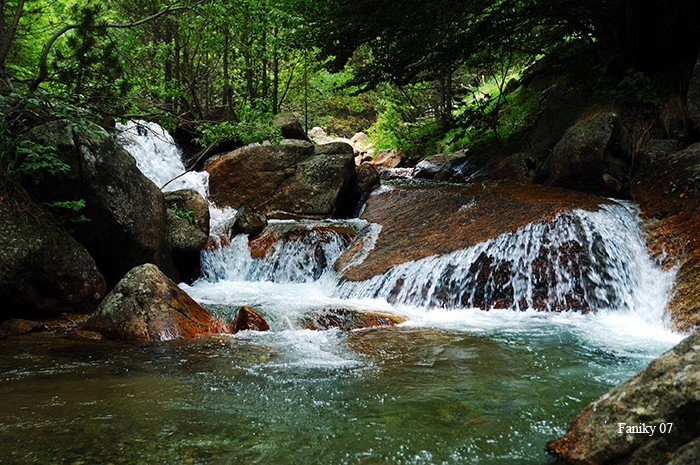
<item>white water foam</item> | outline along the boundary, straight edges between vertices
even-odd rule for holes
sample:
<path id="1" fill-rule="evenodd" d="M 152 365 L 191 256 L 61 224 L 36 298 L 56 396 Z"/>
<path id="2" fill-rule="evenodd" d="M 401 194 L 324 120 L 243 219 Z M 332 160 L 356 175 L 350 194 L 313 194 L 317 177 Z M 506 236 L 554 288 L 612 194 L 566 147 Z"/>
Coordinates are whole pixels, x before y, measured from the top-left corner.
<path id="1" fill-rule="evenodd" d="M 208 172 L 187 172 L 182 160 L 182 153 L 170 134 L 158 124 L 144 121 L 130 121 L 126 124 L 116 123 L 117 139 L 121 144 L 134 158 L 141 172 L 155 183 L 161 190 L 170 191 L 182 189 L 193 189 L 200 193 L 204 198 L 208 198 Z"/>

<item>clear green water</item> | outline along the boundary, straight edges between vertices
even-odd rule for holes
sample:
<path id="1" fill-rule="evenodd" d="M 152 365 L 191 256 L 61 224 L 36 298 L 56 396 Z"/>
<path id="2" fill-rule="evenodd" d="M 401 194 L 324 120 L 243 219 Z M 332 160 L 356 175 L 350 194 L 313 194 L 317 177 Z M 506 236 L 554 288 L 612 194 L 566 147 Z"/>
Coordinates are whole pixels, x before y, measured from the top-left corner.
<path id="1" fill-rule="evenodd" d="M 613 350 L 547 321 L 523 328 L 519 325 L 486 331 L 411 327 L 385 328 L 350 333 L 295 330 L 133 346 L 118 343 L 76 341 L 55 335 L 39 334 L 0 340 L 0 464 L 540 464 L 553 463 L 543 450 L 546 441 L 563 433 L 571 419 L 583 406 L 648 363 L 668 342 L 638 350 Z"/>

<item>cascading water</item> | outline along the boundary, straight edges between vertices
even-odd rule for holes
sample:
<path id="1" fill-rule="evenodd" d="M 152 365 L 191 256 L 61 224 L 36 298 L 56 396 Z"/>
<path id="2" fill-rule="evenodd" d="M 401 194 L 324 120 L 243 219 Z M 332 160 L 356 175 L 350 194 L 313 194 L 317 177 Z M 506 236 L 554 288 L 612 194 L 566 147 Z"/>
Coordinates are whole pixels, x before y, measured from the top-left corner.
<path id="1" fill-rule="evenodd" d="M 233 336 L 132 347 L 99 343 L 85 360 L 85 346 L 49 348 L 49 358 L 25 354 L 23 348 L 0 340 L 0 395 L 15 393 L 16 402 L 0 404 L 0 429 L 9 445 L 31 436 L 31 446 L 1 448 L 0 463 L 92 462 L 165 463 L 326 463 L 354 465 L 360 463 L 425 464 L 550 464 L 543 450 L 544 443 L 562 433 L 573 416 L 584 406 L 639 369 L 682 337 L 664 327 L 661 317 L 673 275 L 657 268 L 646 253 L 635 208 L 611 203 L 595 211 L 572 210 L 543 222 L 533 223 L 470 248 L 401 265 L 364 282 L 343 281 L 331 266 L 356 234 L 364 243 L 344 267 L 367 259 L 383 227 L 360 220 L 345 222 L 271 222 L 276 241 L 267 243 L 241 235 L 231 238 L 215 233 L 222 246 L 202 253 L 203 277 L 191 285 L 180 285 L 196 300 L 224 318 L 231 318 L 240 305 L 252 306 L 270 321 L 271 332 L 244 331 Z M 142 171 L 160 187 L 185 170 L 170 138 L 155 125 L 129 122 L 118 137 L 135 158 Z M 349 332 L 303 330 L 304 316 L 326 309 L 399 312 L 409 320 L 398 327 Z M 206 195 L 206 173 L 191 173 L 167 185 L 165 189 L 193 188 Z M 234 211 L 213 209 L 213 227 L 223 222 Z M 595 311 L 541 312 L 534 309 Z M 119 441 L 101 441 L 106 434 Z"/>

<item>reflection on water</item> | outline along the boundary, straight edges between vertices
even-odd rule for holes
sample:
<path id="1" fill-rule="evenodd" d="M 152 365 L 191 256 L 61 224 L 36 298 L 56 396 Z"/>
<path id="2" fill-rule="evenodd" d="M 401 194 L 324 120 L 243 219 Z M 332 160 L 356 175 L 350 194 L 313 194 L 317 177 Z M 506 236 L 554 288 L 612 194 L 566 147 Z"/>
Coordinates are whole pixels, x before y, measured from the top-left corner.
<path id="1" fill-rule="evenodd" d="M 125 463 L 132 464 L 369 464 L 548 463 L 550 459 L 541 451 L 545 442 L 563 432 L 568 422 L 585 404 L 648 363 L 650 354 L 620 354 L 589 345 L 571 332 L 525 333 L 505 328 L 486 335 L 465 331 L 401 327 L 353 332 L 293 330 L 264 333 L 246 332 L 240 336 L 129 346 L 111 342 L 74 341 L 57 335 L 39 334 L 0 341 L 0 446 L 0 463 L 37 464 Z"/>

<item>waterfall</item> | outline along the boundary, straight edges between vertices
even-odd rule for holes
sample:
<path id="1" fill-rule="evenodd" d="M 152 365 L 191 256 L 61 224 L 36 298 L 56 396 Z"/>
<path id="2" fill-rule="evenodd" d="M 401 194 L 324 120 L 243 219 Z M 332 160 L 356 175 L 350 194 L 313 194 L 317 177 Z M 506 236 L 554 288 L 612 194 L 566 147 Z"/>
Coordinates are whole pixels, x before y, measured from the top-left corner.
<path id="1" fill-rule="evenodd" d="M 639 313 L 646 319 L 660 319 L 673 284 L 673 272 L 665 272 L 655 265 L 647 253 L 635 207 L 631 205 L 609 204 L 596 211 L 575 210 L 557 215 L 553 220 L 531 223 L 517 230 L 465 249 L 396 266 L 383 274 L 361 282 L 345 281 L 338 284 L 337 295 L 347 298 L 383 298 L 393 303 L 428 308 L 512 308 L 520 310 L 531 308 L 550 311 L 575 310 L 586 312 L 593 310 L 610 310 Z"/>
<path id="2" fill-rule="evenodd" d="M 173 191 L 181 189 L 193 189 L 200 193 L 206 199 L 208 195 L 208 172 L 187 172 L 182 160 L 182 153 L 170 134 L 163 128 L 156 123 L 140 121 L 130 121 L 125 124 L 117 123 L 117 139 L 120 143 L 134 158 L 140 171 L 160 188 L 167 191 Z"/>
<path id="3" fill-rule="evenodd" d="M 293 306 L 300 313 L 310 306 L 365 306 L 369 309 L 404 308 L 423 311 L 473 309 L 500 309 L 592 312 L 630 315 L 655 327 L 661 327 L 665 306 L 672 289 L 674 272 L 661 270 L 648 255 L 636 206 L 624 203 L 609 203 L 594 211 L 576 209 L 559 213 L 554 218 L 538 221 L 465 249 L 398 265 L 378 276 L 359 282 L 345 280 L 333 270 L 333 264 L 348 247 L 352 238 L 327 227 L 338 222 L 309 222 L 273 221 L 269 229 L 276 230 L 263 252 L 252 252 L 248 236 L 225 237 L 215 228 L 236 213 L 233 209 L 220 210 L 212 206 L 212 230 L 219 245 L 202 252 L 202 278 L 187 291 L 203 302 L 248 304 L 244 297 L 283 312 Z M 167 132 L 153 123 L 131 122 L 118 127 L 118 139 L 134 157 L 143 173 L 160 186 L 185 171 L 180 152 Z M 345 222 L 363 244 L 349 260 L 344 256 L 344 267 L 353 266 L 366 258 L 381 231 L 381 226 L 356 219 Z M 186 188 L 195 189 L 207 197 L 208 173 L 188 173 L 167 186 L 167 190 Z"/>
<path id="4" fill-rule="evenodd" d="M 206 171 L 199 172 L 193 171 L 187 172 L 182 160 L 182 153 L 172 137 L 166 130 L 156 123 L 140 121 L 130 121 L 125 124 L 117 123 L 117 140 L 134 158 L 140 171 L 162 190 L 167 191 L 173 191 L 183 189 L 192 189 L 201 194 L 204 198 L 208 200 L 208 190 L 209 176 Z M 219 232 L 220 227 L 236 214 L 236 210 L 230 207 L 221 209 L 210 203 L 210 226 L 212 231 Z"/>

